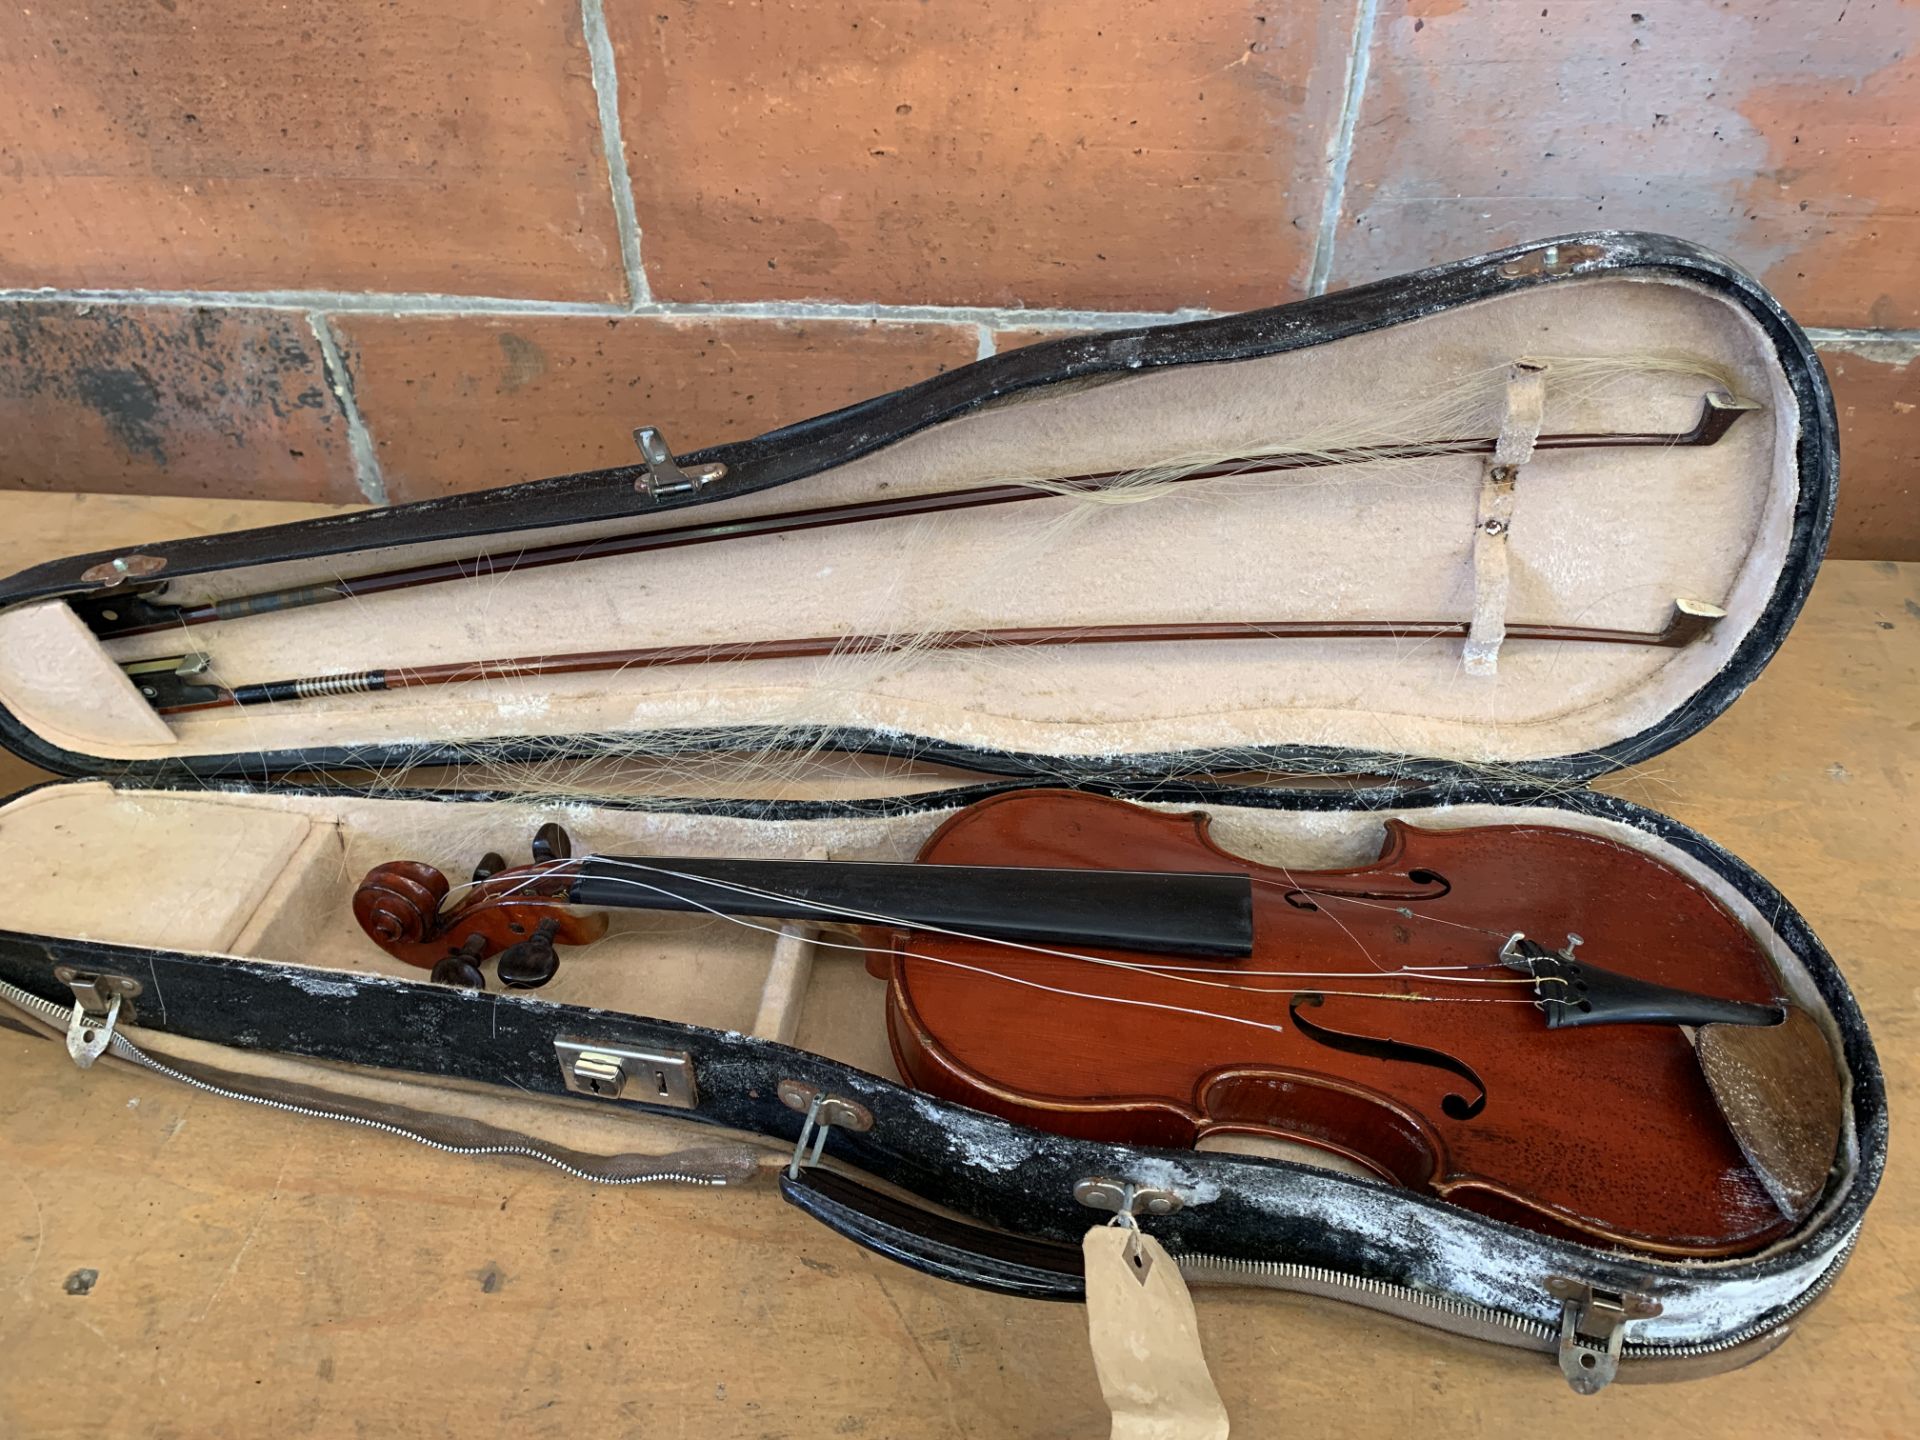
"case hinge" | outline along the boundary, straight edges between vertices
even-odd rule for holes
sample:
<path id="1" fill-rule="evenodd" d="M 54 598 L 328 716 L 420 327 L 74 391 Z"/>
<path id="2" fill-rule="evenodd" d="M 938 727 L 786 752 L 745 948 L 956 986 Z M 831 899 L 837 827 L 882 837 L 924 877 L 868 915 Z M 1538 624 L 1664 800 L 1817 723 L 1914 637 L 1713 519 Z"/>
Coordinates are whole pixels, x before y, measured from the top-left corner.
<path id="1" fill-rule="evenodd" d="M 1588 243 L 1554 243 L 1530 249 L 1503 263 L 1498 272 L 1505 278 L 1519 278 L 1561 274 L 1602 257 L 1605 253 L 1602 246 Z"/>
<path id="2" fill-rule="evenodd" d="M 776 1092 L 781 1103 L 805 1116 L 788 1169 L 789 1177 L 797 1178 L 802 1169 L 818 1163 L 824 1148 L 827 1132 L 835 1126 L 854 1132 L 865 1132 L 872 1128 L 874 1121 L 871 1111 L 857 1102 L 828 1094 L 814 1086 L 793 1079 L 782 1079 L 777 1083 Z"/>
<path id="3" fill-rule="evenodd" d="M 1182 1196 L 1169 1189 L 1137 1185 L 1133 1182 L 1103 1177 L 1089 1177 L 1076 1182 L 1073 1191 L 1075 1200 L 1085 1207 L 1110 1212 L 1118 1216 L 1161 1216 L 1173 1214 L 1184 1206 Z"/>
<path id="4" fill-rule="evenodd" d="M 675 495 L 694 493 L 725 476 L 728 468 L 723 464 L 715 463 L 684 470 L 679 466 L 659 431 L 651 427 L 639 427 L 632 434 L 640 450 L 645 471 L 635 488 L 657 502 Z"/>
<path id="5" fill-rule="evenodd" d="M 120 556 L 81 571 L 80 580 L 111 589 L 132 580 L 148 579 L 165 569 L 168 563 L 167 558 L 144 554 Z"/>
<path id="6" fill-rule="evenodd" d="M 1628 1323 L 1660 1315 L 1663 1306 L 1649 1296 L 1600 1289 L 1584 1282 L 1556 1276 L 1547 1279 L 1548 1292 L 1562 1301 L 1561 1322 L 1558 1352 L 1560 1367 L 1571 1388 L 1583 1395 L 1596 1394 L 1616 1377 Z"/>
<path id="7" fill-rule="evenodd" d="M 54 977 L 69 987 L 75 995 L 75 1004 L 66 1032 L 67 1052 L 79 1068 L 88 1069 L 110 1045 L 118 1022 L 124 1013 L 131 1019 L 131 999 L 141 993 L 142 987 L 138 981 L 122 976 L 81 971 L 69 966 L 57 966 Z"/>

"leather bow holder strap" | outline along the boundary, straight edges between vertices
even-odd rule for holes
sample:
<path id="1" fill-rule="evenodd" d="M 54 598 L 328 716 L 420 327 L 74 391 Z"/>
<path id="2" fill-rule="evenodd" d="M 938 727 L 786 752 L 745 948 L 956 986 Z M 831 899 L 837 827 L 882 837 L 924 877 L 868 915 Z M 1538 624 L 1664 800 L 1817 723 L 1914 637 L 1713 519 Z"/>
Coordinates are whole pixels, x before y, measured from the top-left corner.
<path id="1" fill-rule="evenodd" d="M 1543 425 L 1548 367 L 1541 361 L 1521 359 L 1511 367 L 1506 388 L 1505 416 L 1482 481 L 1473 550 L 1475 592 L 1472 618 L 1464 651 L 1464 667 L 1470 675 L 1491 675 L 1496 672 L 1499 651 L 1507 635 L 1507 615 L 1511 585 L 1510 536 L 1514 516 L 1518 477 L 1523 466 L 1531 459 Z"/>

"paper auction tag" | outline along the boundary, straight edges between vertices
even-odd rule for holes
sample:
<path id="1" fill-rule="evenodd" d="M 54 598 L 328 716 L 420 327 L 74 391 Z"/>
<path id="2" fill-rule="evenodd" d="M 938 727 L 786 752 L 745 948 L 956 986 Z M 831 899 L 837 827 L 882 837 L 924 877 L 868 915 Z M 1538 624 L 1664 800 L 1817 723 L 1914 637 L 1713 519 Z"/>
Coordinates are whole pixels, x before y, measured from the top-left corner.
<path id="1" fill-rule="evenodd" d="M 1113 1415 L 1112 1440 L 1226 1440 L 1229 1424 L 1201 1349 L 1195 1307 L 1177 1265 L 1153 1237 L 1129 1228 L 1102 1224 L 1090 1230 L 1083 1240 L 1090 1342 L 1102 1391 Z"/>

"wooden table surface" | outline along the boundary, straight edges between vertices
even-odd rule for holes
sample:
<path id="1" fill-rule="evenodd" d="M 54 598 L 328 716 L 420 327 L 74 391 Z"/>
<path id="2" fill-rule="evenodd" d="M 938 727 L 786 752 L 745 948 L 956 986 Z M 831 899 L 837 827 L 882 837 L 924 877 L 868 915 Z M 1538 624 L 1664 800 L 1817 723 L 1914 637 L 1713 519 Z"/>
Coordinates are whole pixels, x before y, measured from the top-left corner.
<path id="1" fill-rule="evenodd" d="M 784 1205 L 769 1186 L 722 1192 L 588 1187 L 527 1162 L 458 1160 L 375 1134 L 263 1112 L 106 1067 L 82 1074 L 54 1047 L 0 1030 L 0 1436 L 302 1437 L 508 1434 L 527 1437 L 1104 1436 L 1107 1427 L 1078 1308 L 1014 1301 L 932 1281 L 855 1248 Z M 1201 1292 L 1203 1336 L 1237 1435 L 1606 1436 L 1920 1435 L 1920 1201 L 1911 1180 L 1920 1094 L 1920 893 L 1915 836 L 1920 770 L 1920 566 L 1851 561 L 1827 566 L 1789 642 L 1763 678 L 1709 731 L 1606 785 L 1684 819 L 1756 864 L 1805 912 L 1851 976 L 1878 1043 L 1894 1105 L 1893 1165 L 1847 1274 L 1781 1350 L 1745 1372 L 1674 1386 L 1616 1386 L 1597 1399 L 1575 1398 L 1552 1369 L 1327 1303 L 1271 1294 Z M 0 572 L 49 555 L 317 513 L 317 506 L 0 494 Z M 37 777 L 18 763 L 0 771 L 0 789 Z M 68 1293 L 70 1275 L 98 1271 L 86 1294 Z"/>

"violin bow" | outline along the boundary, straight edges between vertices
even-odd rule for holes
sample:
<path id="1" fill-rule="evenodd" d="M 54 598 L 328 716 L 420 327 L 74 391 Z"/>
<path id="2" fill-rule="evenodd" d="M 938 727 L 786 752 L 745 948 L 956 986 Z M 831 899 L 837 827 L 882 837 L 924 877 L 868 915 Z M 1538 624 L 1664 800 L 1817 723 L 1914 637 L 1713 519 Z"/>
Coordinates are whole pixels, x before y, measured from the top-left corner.
<path id="1" fill-rule="evenodd" d="M 504 556 L 485 555 L 406 566 L 324 582 L 187 605 L 161 605 L 138 593 L 116 592 L 73 601 L 73 608 L 100 638 L 127 637 L 459 580 L 505 575 L 542 567 L 740 539 L 1025 502 L 1107 489 L 1136 471 L 1112 471 L 1058 478 L 1045 484 L 1009 483 L 833 505 L 524 548 Z M 1478 437 L 1244 457 L 1157 479 L 1156 484 L 1171 484 L 1390 460 L 1493 453 L 1496 438 Z M 1761 408 L 1755 401 L 1710 391 L 1694 426 L 1677 433 L 1574 433 L 1541 435 L 1535 450 L 1606 448 L 1681 448 L 1713 446 L 1744 413 Z M 655 432 L 642 429 L 642 449 L 650 480 L 659 475 L 682 476 Z M 716 477 L 712 468 L 669 488 L 687 490 Z"/>
<path id="2" fill-rule="evenodd" d="M 210 655 L 199 653 L 127 662 L 122 670 L 161 715 L 485 681 L 719 663 L 914 652 L 1104 644 L 1278 639 L 1385 639 L 1409 641 L 1466 637 L 1471 626 L 1461 621 L 1290 620 L 1266 622 L 1182 622 L 947 631 L 916 635 L 822 636 L 538 655 L 369 670 L 227 686 L 213 679 Z M 1599 643 L 1678 649 L 1710 630 L 1725 612 L 1704 602 L 1679 598 L 1662 629 L 1643 631 L 1542 624 L 1508 624 L 1505 640 Z"/>

